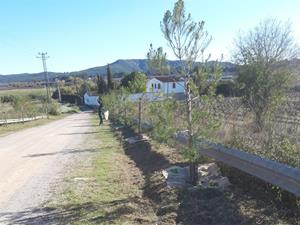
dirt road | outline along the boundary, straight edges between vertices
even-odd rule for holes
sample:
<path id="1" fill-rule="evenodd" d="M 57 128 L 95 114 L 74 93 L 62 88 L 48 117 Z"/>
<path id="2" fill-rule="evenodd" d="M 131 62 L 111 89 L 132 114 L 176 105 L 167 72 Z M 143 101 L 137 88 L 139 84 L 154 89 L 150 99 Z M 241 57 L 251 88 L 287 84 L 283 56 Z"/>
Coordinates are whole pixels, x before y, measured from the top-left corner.
<path id="1" fill-rule="evenodd" d="M 93 134 L 89 121 L 92 114 L 85 112 L 69 116 L 61 120 L 37 127 L 18 132 L 4 137 L 0 137 L 0 224 L 10 224 L 7 218 L 13 214 L 21 212 L 33 207 L 37 207 L 49 197 L 52 185 L 57 185 L 65 166 L 69 164 L 73 159 L 87 152 L 93 151 L 93 149 L 84 149 L 83 141 Z"/>

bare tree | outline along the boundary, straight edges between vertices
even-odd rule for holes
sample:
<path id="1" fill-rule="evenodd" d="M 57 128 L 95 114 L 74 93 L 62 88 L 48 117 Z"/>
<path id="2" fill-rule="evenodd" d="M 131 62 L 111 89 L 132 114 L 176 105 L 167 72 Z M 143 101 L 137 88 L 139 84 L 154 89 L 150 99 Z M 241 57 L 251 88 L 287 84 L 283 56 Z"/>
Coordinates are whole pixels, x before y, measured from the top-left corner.
<path id="1" fill-rule="evenodd" d="M 243 102 L 254 114 L 256 127 L 257 131 L 261 131 L 264 126 L 265 117 L 271 113 L 274 107 L 278 105 L 284 95 L 285 91 L 293 77 L 292 71 L 288 67 L 284 66 L 283 60 L 289 60 L 298 56 L 299 50 L 293 37 L 290 23 L 283 23 L 275 19 L 268 19 L 263 21 L 257 26 L 245 34 L 239 35 L 235 42 L 236 47 L 234 57 L 235 61 L 240 65 L 238 81 L 240 87 L 243 95 Z"/>
<path id="2" fill-rule="evenodd" d="M 299 54 L 299 49 L 293 36 L 291 26 L 289 22 L 284 23 L 275 19 L 270 18 L 264 20 L 260 22 L 258 26 L 250 30 L 245 34 L 240 34 L 235 41 L 236 48 L 234 56 L 236 62 L 240 64 L 245 65 L 253 63 L 262 62 L 268 66 L 283 60 L 296 58 Z"/>

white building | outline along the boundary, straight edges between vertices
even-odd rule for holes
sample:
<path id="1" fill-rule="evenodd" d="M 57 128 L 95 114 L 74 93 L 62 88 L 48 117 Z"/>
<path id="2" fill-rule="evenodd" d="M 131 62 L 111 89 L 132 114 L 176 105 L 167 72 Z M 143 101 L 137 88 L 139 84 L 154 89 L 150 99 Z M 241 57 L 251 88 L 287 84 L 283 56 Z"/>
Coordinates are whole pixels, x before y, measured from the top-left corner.
<path id="1" fill-rule="evenodd" d="M 98 100 L 99 96 L 95 95 L 90 95 L 87 91 L 84 95 L 84 104 L 90 106 L 97 106 L 99 105 Z"/>
<path id="2" fill-rule="evenodd" d="M 181 78 L 173 76 L 158 76 L 148 79 L 147 84 L 147 92 L 152 92 L 156 93 L 160 92 L 165 94 L 180 93 L 184 93 L 184 86 L 185 86 L 184 82 L 184 78 Z"/>

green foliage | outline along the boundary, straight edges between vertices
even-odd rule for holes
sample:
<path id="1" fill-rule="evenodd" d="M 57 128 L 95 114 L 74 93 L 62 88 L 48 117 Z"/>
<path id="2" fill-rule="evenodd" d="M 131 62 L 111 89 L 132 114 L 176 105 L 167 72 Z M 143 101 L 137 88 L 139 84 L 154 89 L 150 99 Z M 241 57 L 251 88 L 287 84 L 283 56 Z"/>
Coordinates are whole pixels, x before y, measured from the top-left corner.
<path id="1" fill-rule="evenodd" d="M 98 94 L 105 94 L 107 91 L 107 85 L 102 76 L 98 75 L 97 76 L 97 90 Z"/>
<path id="2" fill-rule="evenodd" d="M 142 93 L 146 91 L 146 88 L 147 78 L 145 74 L 140 72 L 132 72 L 124 77 L 121 81 L 121 86 L 125 88 L 131 93 Z"/>
<path id="3" fill-rule="evenodd" d="M 51 115 L 56 115 L 54 116 L 59 115 L 61 114 L 61 107 L 59 103 L 55 101 L 51 101 L 51 104 L 49 105 L 49 109 L 48 113 Z"/>
<path id="4" fill-rule="evenodd" d="M 221 81 L 217 84 L 216 93 L 218 95 L 223 95 L 225 97 L 235 97 L 240 95 L 237 87 L 234 81 Z"/>
<path id="5" fill-rule="evenodd" d="M 2 95 L 4 96 L 0 96 L 1 103 L 13 103 L 15 100 L 16 96 L 14 95 Z"/>
<path id="6" fill-rule="evenodd" d="M 114 117 L 117 113 L 118 97 L 116 93 L 117 92 L 112 92 L 105 95 L 102 95 L 101 97 L 103 105 L 104 108 L 105 106 L 105 109 L 109 110 L 110 114 L 110 117 Z"/>
<path id="7" fill-rule="evenodd" d="M 170 73 L 170 69 L 168 65 L 167 66 L 166 53 L 163 52 L 163 48 L 161 47 L 157 48 L 157 50 L 153 49 L 152 43 L 151 45 L 150 43 L 150 48 L 147 54 L 147 62 L 148 68 L 151 74 L 154 75 L 165 75 Z"/>
<path id="8" fill-rule="evenodd" d="M 191 179 L 192 184 L 196 184 L 197 176 L 197 170 L 194 162 L 197 161 L 198 151 L 194 141 L 195 137 L 206 136 L 217 127 L 217 123 L 211 119 L 208 109 L 203 106 L 203 104 L 208 105 L 214 97 L 217 78 L 220 74 L 220 68 L 216 64 L 211 68 L 204 66 L 202 66 L 193 71 L 195 62 L 199 56 L 204 57 L 204 52 L 211 41 L 211 38 L 207 31 L 204 30 L 205 21 L 195 22 L 193 21 L 190 14 L 186 14 L 183 0 L 178 0 L 175 4 L 172 12 L 168 10 L 165 14 L 161 23 L 161 29 L 166 39 L 174 54 L 179 60 L 181 65 L 180 70 L 180 75 L 185 77 L 185 83 L 186 103 L 184 107 L 186 113 L 188 136 L 188 147 L 185 151 L 185 156 L 187 156 L 191 163 L 190 165 Z M 194 102 L 195 98 L 199 101 Z"/>
<path id="9" fill-rule="evenodd" d="M 109 65 L 107 65 L 107 90 L 108 92 L 114 89 L 114 84 L 112 78 L 112 73 Z"/>
<path id="10" fill-rule="evenodd" d="M 179 106 L 178 102 L 172 99 L 167 99 L 165 100 L 151 103 L 149 107 L 149 119 L 153 127 L 153 129 L 151 132 L 153 138 L 162 143 L 168 143 L 174 134 L 176 130 L 175 123 L 175 118 L 176 120 L 174 113 L 177 109 Z"/>
<path id="11" fill-rule="evenodd" d="M 60 89 L 61 95 L 75 95 L 76 91 L 74 86 L 62 86 Z"/>
<path id="12" fill-rule="evenodd" d="M 128 92 L 124 89 L 123 88 L 119 90 L 115 90 L 107 94 L 102 96 L 102 101 L 105 109 L 109 110 L 110 114 L 110 117 L 115 119 L 124 124 L 130 124 L 130 123 L 135 115 L 134 114 L 136 110 L 135 109 L 135 105 L 129 100 L 128 96 Z"/>
<path id="13" fill-rule="evenodd" d="M 83 95 L 81 91 L 81 88 L 84 83 L 84 80 L 79 77 L 71 77 L 71 81 L 72 81 L 75 93 L 75 95 L 81 96 Z"/>
<path id="14" fill-rule="evenodd" d="M 84 80 L 84 81 L 80 87 L 79 88 L 79 95 L 82 96 L 87 92 L 93 92 L 97 90 L 97 86 L 96 83 L 91 80 Z"/>
<path id="15" fill-rule="evenodd" d="M 181 152 L 181 153 L 184 157 L 186 159 L 190 162 L 196 162 L 200 160 L 199 148 L 197 147 L 195 143 L 193 143 L 192 147 L 183 147 L 182 151 Z"/>
<path id="16" fill-rule="evenodd" d="M 17 111 L 22 111 L 22 112 L 27 108 L 30 103 L 30 99 L 26 96 L 27 97 L 23 96 L 14 96 L 12 104 L 13 108 Z"/>
<path id="17" fill-rule="evenodd" d="M 217 84 L 218 84 L 222 73 L 222 69 L 218 61 L 217 61 L 212 64 L 208 64 L 208 62 L 203 63 L 201 66 L 197 66 L 194 70 L 193 74 L 192 75 L 192 80 L 190 81 L 191 85 L 191 89 L 193 96 L 200 96 L 200 97 L 204 95 L 211 96 L 211 97 L 215 96 Z"/>
<path id="18" fill-rule="evenodd" d="M 165 14 L 161 23 L 161 29 L 173 52 L 176 57 L 180 60 L 186 60 L 182 64 L 188 63 L 191 68 L 192 64 L 198 58 L 199 54 L 203 54 L 204 51 L 209 44 L 212 39 L 204 29 L 204 21 L 196 22 L 193 21 L 190 14 L 186 15 L 184 5 L 184 1 L 178 0 L 174 6 L 173 12 L 167 10 Z M 181 66 L 185 67 L 184 65 Z"/>

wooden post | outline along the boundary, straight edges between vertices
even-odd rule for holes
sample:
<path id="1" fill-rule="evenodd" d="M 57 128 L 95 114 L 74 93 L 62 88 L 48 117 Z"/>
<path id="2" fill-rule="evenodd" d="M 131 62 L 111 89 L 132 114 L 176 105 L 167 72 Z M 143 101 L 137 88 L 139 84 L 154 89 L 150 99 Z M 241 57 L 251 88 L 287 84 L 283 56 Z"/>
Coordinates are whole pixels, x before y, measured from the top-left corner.
<path id="1" fill-rule="evenodd" d="M 125 125 L 127 125 L 127 107 L 125 104 L 124 111 L 124 117 Z"/>
<path id="2" fill-rule="evenodd" d="M 5 126 L 7 127 L 8 126 L 7 115 L 4 111 L 5 119 Z"/>
<path id="3" fill-rule="evenodd" d="M 24 125 L 24 118 L 23 105 L 21 108 L 21 116 L 22 122 Z"/>
<path id="4" fill-rule="evenodd" d="M 141 98 L 139 99 L 138 108 L 138 132 L 140 135 L 141 131 Z"/>

